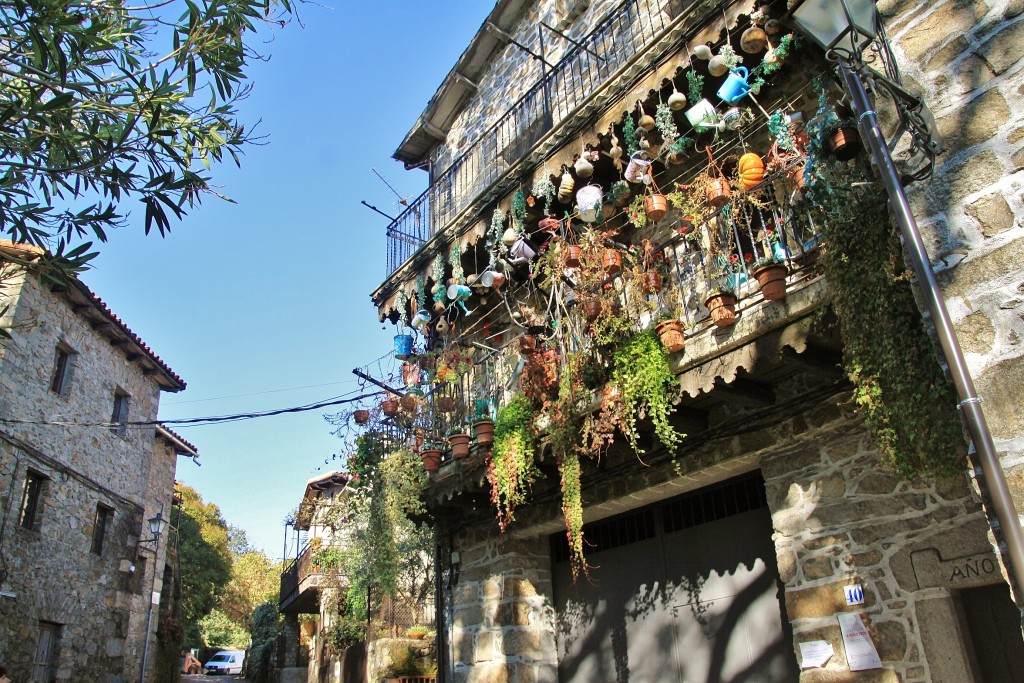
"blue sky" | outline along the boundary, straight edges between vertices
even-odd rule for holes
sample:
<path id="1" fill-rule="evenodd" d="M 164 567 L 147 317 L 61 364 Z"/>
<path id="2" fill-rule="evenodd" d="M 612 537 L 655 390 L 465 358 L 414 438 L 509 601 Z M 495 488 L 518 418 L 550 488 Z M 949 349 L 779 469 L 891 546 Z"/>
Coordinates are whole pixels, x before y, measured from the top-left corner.
<path id="1" fill-rule="evenodd" d="M 390 157 L 494 4 L 452 0 L 444 3 L 415 2 L 308 4 L 299 7 L 303 26 L 294 23 L 266 38 L 271 61 L 249 65 L 255 91 L 240 106 L 242 117 L 270 137 L 267 146 L 249 148 L 240 170 L 226 164 L 215 169 L 214 182 L 238 204 L 208 198 L 165 238 L 143 235 L 141 206 L 133 209 L 131 225 L 113 233 L 84 281 L 189 384 L 185 393 L 163 395 L 160 417 L 167 419 L 251 412 L 312 403 L 358 389 L 351 371 L 389 352 L 394 331 L 379 324 L 368 294 L 385 277 L 385 219 L 359 204 L 362 199 L 395 216 L 398 201 L 370 170 L 373 166 L 405 196 L 416 196 L 426 187 L 426 173 L 406 170 Z M 179 458 L 178 478 L 221 507 L 225 520 L 246 530 L 250 540 L 274 557 L 282 555 L 283 517 L 299 502 L 307 478 L 334 468 L 335 462 L 323 463 L 342 448 L 320 411 L 224 424 L 175 429 L 200 449 L 202 467 Z"/>

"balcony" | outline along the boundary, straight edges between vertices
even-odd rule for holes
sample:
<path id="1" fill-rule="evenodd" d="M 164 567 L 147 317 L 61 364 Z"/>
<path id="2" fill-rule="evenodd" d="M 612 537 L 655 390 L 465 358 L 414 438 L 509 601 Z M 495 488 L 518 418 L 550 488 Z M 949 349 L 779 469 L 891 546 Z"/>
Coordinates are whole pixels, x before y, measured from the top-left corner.
<path id="1" fill-rule="evenodd" d="M 612 95 L 596 98 L 595 93 L 620 76 L 635 74 L 637 58 L 658 45 L 683 18 L 672 18 L 671 11 L 679 4 L 670 0 L 626 0 L 609 13 L 587 36 L 571 47 L 555 66 L 463 153 L 416 199 L 387 228 L 387 278 L 391 276 L 435 235 L 449 227 L 472 205 L 495 198 L 515 169 L 540 159 L 544 152 L 570 135 Z"/>
<path id="2" fill-rule="evenodd" d="M 323 572 L 313 561 L 314 553 L 308 543 L 300 554 L 282 573 L 280 587 L 279 612 L 287 614 L 316 614 L 319 610 L 319 598 L 320 588 L 326 584 L 328 579 L 334 580 L 334 575 L 328 572 Z"/>

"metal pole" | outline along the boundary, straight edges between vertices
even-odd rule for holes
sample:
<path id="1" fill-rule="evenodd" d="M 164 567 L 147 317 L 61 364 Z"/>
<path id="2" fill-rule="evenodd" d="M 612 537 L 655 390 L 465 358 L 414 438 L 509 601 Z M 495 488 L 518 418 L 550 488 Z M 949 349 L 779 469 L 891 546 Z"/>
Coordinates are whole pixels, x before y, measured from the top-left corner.
<path id="1" fill-rule="evenodd" d="M 153 561 L 151 588 L 149 603 L 145 636 L 140 668 L 140 683 L 145 683 L 145 674 L 147 661 L 153 614 L 153 608 L 155 592 L 155 583 L 157 571 L 157 562 L 159 547 L 159 534 L 155 534 L 155 547 Z"/>
<path id="2" fill-rule="evenodd" d="M 851 98 L 854 111 L 892 205 L 914 271 L 926 300 L 954 384 L 960 400 L 959 404 L 983 474 L 979 485 L 988 492 L 996 520 L 992 525 L 997 537 L 1002 536 L 1001 552 L 1008 558 L 1019 598 L 1021 583 L 1024 579 L 1024 536 L 975 387 L 958 341 L 917 225 L 871 103 L 855 64 L 841 57 L 838 67 Z"/>

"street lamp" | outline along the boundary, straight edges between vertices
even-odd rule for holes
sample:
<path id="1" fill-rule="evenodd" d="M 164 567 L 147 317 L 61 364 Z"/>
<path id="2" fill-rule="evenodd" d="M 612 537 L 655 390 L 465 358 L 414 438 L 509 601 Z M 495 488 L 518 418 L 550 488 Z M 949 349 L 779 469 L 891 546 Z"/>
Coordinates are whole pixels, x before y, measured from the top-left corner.
<path id="1" fill-rule="evenodd" d="M 890 201 L 915 273 L 928 306 L 959 399 L 959 403 L 983 476 L 980 486 L 989 493 L 995 518 L 993 531 L 1002 536 L 1005 545 L 1001 547 L 1019 584 L 1024 579 L 1024 536 L 973 381 L 966 364 L 916 222 L 903 188 L 903 181 L 919 180 L 930 176 L 941 142 L 934 129 L 934 122 L 922 98 L 904 89 L 873 0 L 798 0 L 786 15 L 786 20 L 824 49 L 828 60 L 836 63 L 836 69 L 845 86 L 859 125 Z M 884 93 L 893 98 L 901 123 L 891 141 L 887 143 L 880 127 L 865 80 L 875 96 Z M 925 155 L 925 165 L 901 179 L 890 153 L 904 132 L 911 133 L 910 152 Z M 882 60 L 885 75 L 870 67 L 866 62 Z M 865 59 L 867 48 L 874 52 Z"/>
<path id="2" fill-rule="evenodd" d="M 139 683 L 144 683 L 153 613 L 153 605 L 159 603 L 159 596 L 155 590 L 155 585 L 157 569 L 157 556 L 159 548 L 159 540 L 167 525 L 167 520 L 163 518 L 161 509 L 154 517 L 147 520 L 152 535 L 150 539 L 139 541 L 139 545 L 154 543 L 153 552 L 153 573 L 151 587 L 151 593 L 148 611 L 144 645 L 141 662 Z"/>

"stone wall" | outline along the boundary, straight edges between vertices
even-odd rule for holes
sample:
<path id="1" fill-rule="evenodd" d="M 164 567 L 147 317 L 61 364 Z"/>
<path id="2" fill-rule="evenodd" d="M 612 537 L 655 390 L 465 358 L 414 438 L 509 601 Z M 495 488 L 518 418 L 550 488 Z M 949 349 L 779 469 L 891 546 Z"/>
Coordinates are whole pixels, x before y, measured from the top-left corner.
<path id="1" fill-rule="evenodd" d="M 921 85 L 947 147 L 933 180 L 912 189 L 912 202 L 935 263 L 946 271 L 941 276 L 945 296 L 977 387 L 1020 513 L 1024 514 L 1024 416 L 1018 396 L 1024 377 L 1024 220 L 1024 109 L 1018 106 L 1024 91 L 1024 4 L 1018 0 L 950 0 L 935 3 L 885 0 L 879 4 L 907 81 Z"/>
<path id="2" fill-rule="evenodd" d="M 74 312 L 61 295 L 41 286 L 36 279 L 5 271 L 3 278 L 9 311 L 5 320 L 13 329 L 13 339 L 0 342 L 0 417 L 40 424 L 0 423 L 0 477 L 5 483 L 0 494 L 3 511 L 2 557 L 9 576 L 3 587 L 16 597 L 0 597 L 0 657 L 15 680 L 28 680 L 41 620 L 60 625 L 54 678 L 59 681 L 115 681 L 138 680 L 151 587 L 160 592 L 168 533 L 162 536 L 159 545 L 138 543 L 150 536 L 145 520 L 162 510 L 165 518 L 170 516 L 176 455 L 174 446 L 156 441 L 154 428 L 128 429 L 123 437 L 103 426 L 76 426 L 81 423 L 101 423 L 111 420 L 115 388 L 131 395 L 129 420 L 154 420 L 160 393 L 157 383 Z M 28 469 L 46 477 L 38 530 L 19 526 L 19 511 Z M 58 342 L 75 350 L 70 388 L 64 397 L 49 389 Z M 98 503 L 114 510 L 100 554 L 91 552 Z M 150 642 L 150 672 L 155 662 L 155 643 Z M 156 631 L 159 617 L 154 613 L 152 628 Z M 58 426 L 47 422 L 78 423 Z"/>

